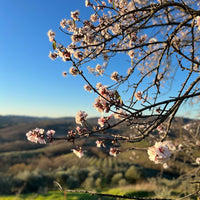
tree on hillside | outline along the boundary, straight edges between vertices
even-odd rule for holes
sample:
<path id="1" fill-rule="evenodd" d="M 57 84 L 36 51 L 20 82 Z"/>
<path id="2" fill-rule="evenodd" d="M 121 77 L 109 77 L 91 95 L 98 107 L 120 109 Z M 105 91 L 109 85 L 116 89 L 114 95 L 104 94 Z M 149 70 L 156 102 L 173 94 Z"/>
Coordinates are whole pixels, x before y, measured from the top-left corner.
<path id="1" fill-rule="evenodd" d="M 199 81 L 200 83 L 200 62 L 199 58 L 200 38 L 200 2 L 196 0 L 109 0 L 105 1 L 97 0 L 86 0 L 85 5 L 92 13 L 89 19 L 82 19 L 81 13 L 77 10 L 71 12 L 71 18 L 61 20 L 60 25 L 60 29 L 66 37 L 71 39 L 71 43 L 66 45 L 57 41 L 56 35 L 53 30 L 49 30 L 48 35 L 49 39 L 52 44 L 53 50 L 49 53 L 49 57 L 53 60 L 61 58 L 69 68 L 69 73 L 74 76 L 80 76 L 85 82 L 84 90 L 95 93 L 97 97 L 94 101 L 93 107 L 102 114 L 95 127 L 88 126 L 87 121 L 88 114 L 84 111 L 79 111 L 76 116 L 76 123 L 80 125 L 76 129 L 69 131 L 65 139 L 72 142 L 81 137 L 97 136 L 97 146 L 100 147 L 104 144 L 103 140 L 115 141 L 110 149 L 110 155 L 117 156 L 120 150 L 114 145 L 115 143 L 126 142 L 133 143 L 141 141 L 147 138 L 151 139 L 153 146 L 149 147 L 147 152 L 150 159 L 157 164 L 162 164 L 167 168 L 167 162 L 171 155 L 173 150 L 177 148 L 170 142 L 166 140 L 172 126 L 172 122 L 183 103 L 187 102 L 193 104 L 199 102 L 200 92 Z M 46 143 L 46 138 L 52 141 L 57 139 L 54 136 L 55 131 L 51 130 L 46 132 L 42 129 L 35 129 L 27 133 L 28 139 L 34 142 Z M 131 135 L 112 134 L 107 130 L 120 125 L 127 126 L 135 130 Z M 200 139 L 198 125 L 196 131 L 192 136 L 191 141 L 187 141 L 187 151 L 189 145 L 194 150 L 199 151 L 200 147 Z M 89 73 L 102 78 L 101 82 L 95 82 L 89 79 Z M 74 153 L 81 158 L 84 154 L 80 146 L 78 149 L 73 149 Z M 192 157 L 199 170 L 200 156 Z M 152 132 L 158 132 L 156 136 L 152 137 Z M 114 67 L 113 63 L 119 63 L 119 66 Z M 185 129 L 192 129 L 189 124 Z M 103 78 L 109 76 L 110 80 Z M 89 66 L 91 62 L 95 66 Z M 68 71 L 62 74 L 67 75 Z M 196 109 L 196 105 L 192 108 Z"/>

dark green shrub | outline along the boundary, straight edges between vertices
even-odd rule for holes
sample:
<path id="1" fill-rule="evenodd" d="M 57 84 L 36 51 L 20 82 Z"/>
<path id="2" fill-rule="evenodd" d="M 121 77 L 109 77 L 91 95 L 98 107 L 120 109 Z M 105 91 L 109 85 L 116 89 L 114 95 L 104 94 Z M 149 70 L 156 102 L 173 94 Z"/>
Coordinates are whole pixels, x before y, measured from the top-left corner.
<path id="1" fill-rule="evenodd" d="M 118 184 L 119 180 L 123 178 L 123 174 L 121 173 L 118 173 L 114 174 L 114 175 L 111 180 L 111 184 L 116 185 Z"/>
<path id="2" fill-rule="evenodd" d="M 129 167 L 130 168 L 126 171 L 125 175 L 125 179 L 126 178 L 128 182 L 133 183 L 134 183 L 142 178 L 141 173 L 138 167 L 134 166 L 133 166 Z"/>
<path id="3" fill-rule="evenodd" d="M 74 189 L 80 186 L 79 184 L 79 180 L 75 177 L 71 176 L 69 176 L 66 182 L 66 187 L 69 189 Z"/>

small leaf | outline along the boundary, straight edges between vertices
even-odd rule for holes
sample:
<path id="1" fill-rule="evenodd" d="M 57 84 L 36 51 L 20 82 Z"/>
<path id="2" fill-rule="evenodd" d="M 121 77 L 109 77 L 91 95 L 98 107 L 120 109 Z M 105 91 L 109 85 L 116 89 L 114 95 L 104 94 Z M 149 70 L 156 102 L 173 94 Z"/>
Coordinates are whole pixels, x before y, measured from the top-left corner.
<path id="1" fill-rule="evenodd" d="M 54 51 L 56 48 L 56 43 L 57 42 L 53 41 L 53 46 L 52 44 Z"/>
<path id="2" fill-rule="evenodd" d="M 115 91 L 116 100 L 117 98 L 119 100 L 120 104 L 123 104 L 123 102 L 120 95 L 119 95 L 118 91 Z"/>

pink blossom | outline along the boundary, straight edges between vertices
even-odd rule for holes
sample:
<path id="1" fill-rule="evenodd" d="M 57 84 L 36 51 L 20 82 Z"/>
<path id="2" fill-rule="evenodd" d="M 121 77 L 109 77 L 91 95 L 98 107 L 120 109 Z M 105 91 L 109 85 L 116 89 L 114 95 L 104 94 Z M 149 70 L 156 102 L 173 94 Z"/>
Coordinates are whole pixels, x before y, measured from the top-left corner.
<path id="1" fill-rule="evenodd" d="M 115 81 L 119 81 L 119 76 L 118 71 L 117 73 L 116 71 L 112 73 L 111 78 L 111 79 Z"/>
<path id="2" fill-rule="evenodd" d="M 171 142 L 173 141 L 164 141 L 163 144 L 166 144 L 168 147 L 170 151 L 176 151 L 176 146 Z"/>
<path id="3" fill-rule="evenodd" d="M 74 57 L 80 60 L 81 59 L 83 58 L 83 55 L 81 51 L 78 50 L 74 52 Z"/>
<path id="4" fill-rule="evenodd" d="M 128 53 L 128 55 L 131 57 L 129 58 L 133 58 L 135 54 L 133 50 L 130 50 Z"/>
<path id="5" fill-rule="evenodd" d="M 62 19 L 60 23 L 60 26 L 64 29 L 65 28 L 67 24 L 67 20 L 66 19 Z"/>
<path id="6" fill-rule="evenodd" d="M 198 16 L 195 18 L 198 28 L 199 31 L 200 29 L 200 16 Z"/>
<path id="7" fill-rule="evenodd" d="M 76 129 L 79 134 L 83 134 L 87 132 L 87 130 L 88 129 L 77 126 Z"/>
<path id="8" fill-rule="evenodd" d="M 101 75 L 105 72 L 104 71 L 103 67 L 99 64 L 97 64 L 96 66 L 96 70 L 100 76 Z"/>
<path id="9" fill-rule="evenodd" d="M 110 111 L 110 104 L 104 99 L 99 96 L 99 97 L 95 99 L 95 104 L 94 102 L 93 106 L 97 111 L 101 113 L 106 112 L 106 113 Z"/>
<path id="10" fill-rule="evenodd" d="M 49 41 L 52 42 L 53 42 L 55 36 L 55 32 L 54 32 L 51 30 L 49 30 L 47 34 L 49 38 Z"/>
<path id="11" fill-rule="evenodd" d="M 141 100 L 142 98 L 142 94 L 144 94 L 140 91 L 139 91 L 135 93 L 135 96 L 137 100 Z"/>
<path id="12" fill-rule="evenodd" d="M 71 12 L 71 16 L 73 20 L 78 21 L 79 19 L 79 11 L 77 10 L 73 12 Z"/>
<path id="13" fill-rule="evenodd" d="M 114 118 L 119 119 L 125 119 L 123 118 L 127 117 L 127 113 L 123 110 L 122 109 L 118 110 L 115 114 L 114 112 Z"/>
<path id="14" fill-rule="evenodd" d="M 83 111 L 79 111 L 76 115 L 76 116 L 75 120 L 77 124 L 82 124 L 85 120 L 86 122 L 86 119 L 88 115 L 87 113 Z"/>
<path id="15" fill-rule="evenodd" d="M 55 132 L 55 130 L 51 130 L 53 129 L 49 130 L 48 130 L 46 134 L 48 138 L 52 138 L 54 136 Z"/>
<path id="16" fill-rule="evenodd" d="M 118 149 L 113 147 L 114 148 L 110 148 L 109 155 L 116 157 L 119 152 L 119 150 Z"/>
<path id="17" fill-rule="evenodd" d="M 164 169 L 168 169 L 169 167 L 167 163 L 163 163 L 163 167 Z"/>
<path id="18" fill-rule="evenodd" d="M 107 119 L 106 118 L 102 116 L 103 117 L 101 117 L 98 119 L 98 123 L 101 127 L 105 127 L 104 126 L 107 121 Z"/>
<path id="19" fill-rule="evenodd" d="M 44 129 L 41 129 L 37 128 L 33 130 L 26 133 L 27 139 L 30 141 L 35 143 L 46 144 L 44 133 Z"/>
<path id="20" fill-rule="evenodd" d="M 131 74 L 132 68 L 128 68 L 127 73 L 128 75 Z"/>
<path id="21" fill-rule="evenodd" d="M 85 6 L 88 7 L 89 7 L 90 3 L 89 0 L 85 0 Z"/>
<path id="22" fill-rule="evenodd" d="M 63 58 L 62 56 L 63 60 L 64 61 L 69 61 L 71 58 L 71 53 L 70 52 L 66 50 L 67 51 L 63 52 Z"/>
<path id="23" fill-rule="evenodd" d="M 50 59 L 55 60 L 57 58 L 58 54 L 54 52 L 53 54 L 50 50 L 49 57 Z"/>
<path id="24" fill-rule="evenodd" d="M 64 77 L 67 77 L 67 72 L 65 71 L 63 71 L 62 74 Z"/>
<path id="25" fill-rule="evenodd" d="M 73 75 L 74 76 L 76 76 L 78 74 L 78 70 L 74 67 L 72 67 L 69 69 L 69 73 Z"/>
<path id="26" fill-rule="evenodd" d="M 161 125 L 157 126 L 157 129 L 159 133 L 164 133 L 165 131 L 166 130 L 164 125 L 163 124 L 159 124 Z"/>
<path id="27" fill-rule="evenodd" d="M 97 90 L 98 89 L 103 86 L 102 83 L 97 83 L 96 86 Z"/>
<path id="28" fill-rule="evenodd" d="M 78 157 L 81 158 L 84 156 L 84 153 L 81 148 L 77 150 L 76 149 L 72 149 L 73 153 Z"/>
<path id="29" fill-rule="evenodd" d="M 93 14 L 90 16 L 90 20 L 93 22 L 96 22 L 97 20 L 97 14 L 95 14 L 97 13 Z"/>
<path id="30" fill-rule="evenodd" d="M 199 166 L 200 164 L 200 157 L 197 157 L 196 160 L 196 162 Z"/>
<path id="31" fill-rule="evenodd" d="M 166 163 L 166 161 L 170 158 L 171 154 L 169 149 L 166 143 L 158 142 L 156 142 L 154 146 L 148 148 L 148 152 L 149 158 L 151 161 L 155 162 L 155 164 L 161 164 Z"/>
<path id="32" fill-rule="evenodd" d="M 181 151 L 184 149 L 184 146 L 181 144 L 178 145 L 178 150 Z"/>
<path id="33" fill-rule="evenodd" d="M 103 141 L 101 141 L 97 140 L 96 142 L 96 146 L 99 148 L 101 148 L 101 146 L 105 147 L 105 143 L 104 145 Z"/>
<path id="34" fill-rule="evenodd" d="M 87 91 L 91 92 L 92 91 L 92 87 L 89 85 L 84 85 L 84 89 Z"/>

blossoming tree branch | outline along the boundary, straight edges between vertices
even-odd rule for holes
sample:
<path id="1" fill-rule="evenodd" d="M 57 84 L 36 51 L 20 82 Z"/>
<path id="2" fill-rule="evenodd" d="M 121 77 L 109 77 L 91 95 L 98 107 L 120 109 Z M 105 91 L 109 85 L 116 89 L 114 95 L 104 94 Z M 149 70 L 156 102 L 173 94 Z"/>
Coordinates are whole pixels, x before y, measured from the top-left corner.
<path id="1" fill-rule="evenodd" d="M 81 13 L 77 10 L 71 12 L 71 19 L 62 19 L 60 23 L 60 29 L 66 37 L 71 38 L 71 43 L 67 44 L 57 42 L 56 33 L 52 30 L 48 30 L 48 36 L 53 48 L 49 55 L 52 60 L 61 59 L 69 66 L 69 73 L 74 76 L 81 76 L 85 83 L 84 89 L 88 92 L 93 92 L 98 96 L 94 100 L 93 106 L 101 115 L 95 127 L 90 127 L 87 122 L 88 115 L 86 111 L 79 111 L 76 115 L 75 120 L 78 126 L 73 130 L 69 130 L 65 138 L 55 138 L 55 130 L 46 130 L 37 128 L 28 132 L 26 137 L 32 142 L 45 144 L 48 141 L 52 142 L 55 140 L 61 139 L 73 142 L 79 138 L 93 136 L 97 137 L 96 144 L 98 148 L 105 148 L 104 140 L 115 141 L 111 147 L 109 154 L 116 157 L 120 150 L 114 144 L 121 141 L 125 142 L 134 143 L 152 137 L 152 132 L 158 131 L 157 136 L 152 139 L 152 146 L 146 149 L 150 160 L 157 164 L 162 164 L 165 168 L 172 153 L 177 149 L 184 149 L 184 144 L 176 145 L 166 139 L 172 125 L 172 121 L 176 115 L 182 104 L 188 100 L 194 101 L 198 101 L 200 94 L 199 82 L 200 80 L 200 62 L 199 58 L 200 38 L 200 2 L 197 0 L 168 0 L 109 0 L 105 1 L 97 0 L 86 0 L 85 5 L 92 13 L 89 19 L 82 19 Z M 88 73 L 98 76 L 108 76 L 107 72 L 113 67 L 112 60 L 118 56 L 126 60 L 127 65 L 122 67 L 127 69 L 124 74 L 119 65 L 119 71 L 115 70 L 109 74 L 112 84 L 103 81 L 95 83 L 88 79 Z M 122 125 L 130 127 L 130 132 L 134 129 L 133 133 L 129 136 L 112 134 L 106 130 Z M 192 147 L 199 150 L 200 146 L 198 130 L 193 136 L 193 140 Z M 83 147 L 73 148 L 73 152 L 80 158 L 84 155 Z M 176 73 L 181 80 L 181 84 L 177 84 L 174 80 Z M 196 164 L 200 164 L 200 157 L 192 158 Z M 173 88 L 173 96 L 170 96 L 170 88 Z M 93 63 L 96 62 L 95 66 L 89 66 L 89 63 Z M 62 72 L 66 76 L 68 72 Z"/>

